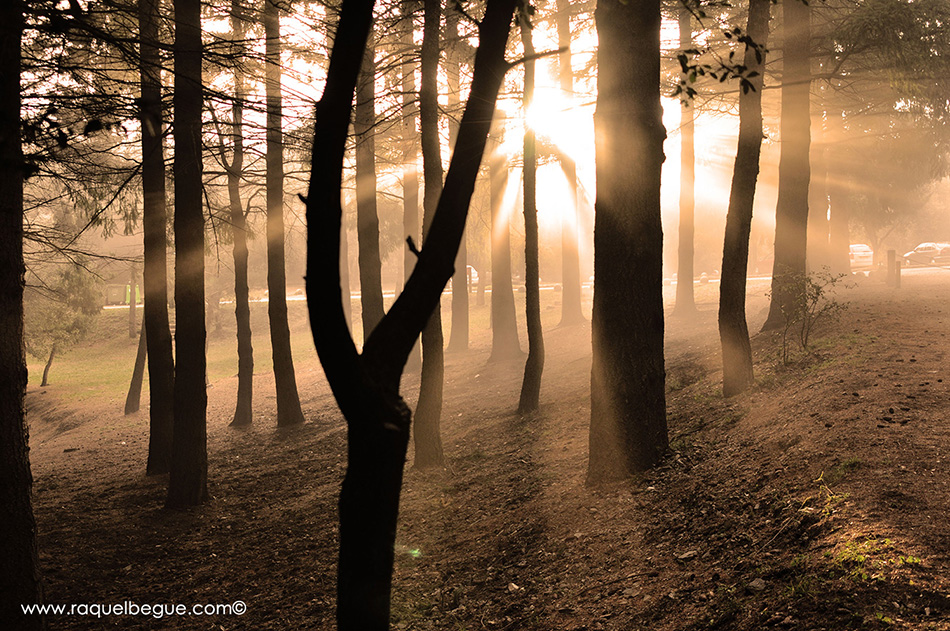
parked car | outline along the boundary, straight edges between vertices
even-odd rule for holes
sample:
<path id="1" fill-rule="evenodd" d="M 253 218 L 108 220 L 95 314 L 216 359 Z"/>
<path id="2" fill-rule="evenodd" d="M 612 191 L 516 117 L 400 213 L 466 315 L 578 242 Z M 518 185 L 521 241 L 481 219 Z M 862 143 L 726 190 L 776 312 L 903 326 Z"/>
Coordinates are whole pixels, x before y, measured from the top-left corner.
<path id="1" fill-rule="evenodd" d="M 903 264 L 906 266 L 919 265 L 931 265 L 950 260 L 950 244 L 946 243 L 925 242 L 920 244 L 913 250 L 903 255 Z"/>
<path id="2" fill-rule="evenodd" d="M 872 268 L 874 258 L 873 251 L 867 244 L 851 244 L 849 247 L 849 253 L 850 267 L 852 271 L 868 269 Z"/>

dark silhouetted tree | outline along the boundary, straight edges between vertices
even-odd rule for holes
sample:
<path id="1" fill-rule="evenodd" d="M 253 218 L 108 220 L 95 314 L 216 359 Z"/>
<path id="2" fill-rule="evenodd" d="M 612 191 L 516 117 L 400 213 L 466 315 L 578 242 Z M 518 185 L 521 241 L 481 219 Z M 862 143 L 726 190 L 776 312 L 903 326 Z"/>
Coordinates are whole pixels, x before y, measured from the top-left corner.
<path id="1" fill-rule="evenodd" d="M 175 248 L 176 362 L 174 390 L 174 424 L 167 506 L 171 508 L 199 505 L 207 500 L 207 430 L 206 425 L 207 393 L 206 388 L 204 258 L 204 220 L 202 208 L 202 156 L 201 133 L 202 95 L 200 0 L 175 0 L 174 87 L 173 109 L 175 150 L 174 154 L 175 200 L 174 230 Z"/>
<path id="2" fill-rule="evenodd" d="M 292 355 L 286 296 L 286 285 L 283 206 L 283 184 L 284 180 L 281 79 L 281 55 L 279 10 L 275 0 L 264 0 L 263 18 L 265 35 L 265 78 L 267 130 L 266 137 L 267 258 L 268 310 L 277 402 L 277 426 L 287 426 L 303 423 L 304 419 L 300 404 Z"/>
<path id="3" fill-rule="evenodd" d="M 539 240 L 536 198 L 537 194 L 537 156 L 535 132 L 530 126 L 525 125 L 523 144 L 524 165 L 523 170 L 523 211 L 525 223 L 525 272 L 526 320 L 529 346 L 518 407 L 518 412 L 524 414 L 538 411 L 541 382 L 544 362 L 544 349 L 540 310 L 539 265 Z M 527 113 L 533 101 L 535 84 L 535 52 L 532 40 L 532 31 L 526 3 L 519 10 L 520 33 L 525 56 L 524 77 L 523 110 Z"/>
<path id="4" fill-rule="evenodd" d="M 398 392 L 402 369 L 416 339 L 437 306 L 441 292 L 452 275 L 457 248 L 464 234 L 466 218 L 499 89 L 507 66 L 503 56 L 516 0 L 490 0 L 478 29 L 479 40 L 470 95 L 441 197 L 418 261 L 407 286 L 358 353 L 347 328 L 339 295 L 339 234 L 341 218 L 341 179 L 347 128 L 362 55 L 372 21 L 373 1 L 352 1 L 343 5 L 329 66 L 324 95 L 317 108 L 310 186 L 307 199 L 308 253 L 307 292 L 311 326 L 317 352 L 348 427 L 348 462 L 340 499 L 340 545 L 337 620 L 340 631 L 382 631 L 389 628 L 391 587 L 398 506 L 412 414 Z"/>
<path id="5" fill-rule="evenodd" d="M 24 403 L 27 373 L 23 339 L 23 294 L 25 269 L 23 255 L 23 195 L 24 163 L 21 142 L 21 45 L 24 26 L 23 1 L 10 0 L 0 4 L 0 566 L 0 619 L 19 630 L 40 630 L 45 628 L 45 619 L 42 615 L 25 616 L 21 608 L 23 604 L 43 602 L 43 591 L 40 579 L 35 524 L 31 501 L 32 481 Z"/>
<path id="6" fill-rule="evenodd" d="M 423 234 L 425 244 L 442 190 L 443 174 L 439 133 L 438 108 L 438 78 L 440 27 L 442 9 L 441 0 L 424 0 L 424 17 L 421 59 L 420 116 L 421 147 L 423 160 L 424 198 Z M 440 425 L 443 400 L 444 376 L 444 342 L 441 315 L 441 300 L 440 298 L 421 333 L 422 357 L 420 389 L 413 429 L 415 452 L 414 466 L 422 468 L 444 465 Z"/>
<path id="7" fill-rule="evenodd" d="M 770 0 L 750 0 L 747 31 L 743 37 L 746 45 L 743 64 L 754 76 L 742 82 L 739 100 L 739 136 L 726 223 L 720 288 L 719 325 L 723 362 L 723 396 L 732 396 L 748 389 L 753 383 L 752 353 L 745 311 L 746 303 L 746 282 L 753 206 L 763 134 L 762 111 L 761 102 L 766 43 L 768 34 Z"/>
<path id="8" fill-rule="evenodd" d="M 787 282 L 788 278 L 800 276 L 806 273 L 807 226 L 808 214 L 810 131 L 810 55 L 811 49 L 810 6 L 802 0 L 783 0 L 783 60 L 780 133 L 781 145 L 773 270 L 770 309 L 762 330 L 781 328 L 786 320 L 785 314 L 794 312 L 799 301 L 803 298 L 793 289 L 801 283 Z"/>
<path id="9" fill-rule="evenodd" d="M 138 0 L 141 93 L 139 115 L 141 123 L 142 145 L 143 229 L 143 287 L 144 291 L 143 326 L 146 330 L 147 357 L 149 380 L 149 444 L 146 470 L 149 475 L 168 473 L 172 445 L 174 388 L 174 359 L 168 309 L 167 264 L 167 239 L 168 221 L 166 203 L 164 142 L 162 106 L 161 59 L 159 45 L 159 0 Z"/>
<path id="10" fill-rule="evenodd" d="M 665 134 L 660 108 L 659 0 L 631 3 L 624 0 L 600 0 L 594 15 L 599 39 L 596 114 L 596 189 L 594 243 L 594 287 L 592 329 L 593 362 L 592 366 L 590 448 L 588 481 L 592 483 L 624 477 L 657 464 L 668 445 L 665 402 L 664 331 L 662 288 L 662 233 L 660 213 L 660 182 Z"/>

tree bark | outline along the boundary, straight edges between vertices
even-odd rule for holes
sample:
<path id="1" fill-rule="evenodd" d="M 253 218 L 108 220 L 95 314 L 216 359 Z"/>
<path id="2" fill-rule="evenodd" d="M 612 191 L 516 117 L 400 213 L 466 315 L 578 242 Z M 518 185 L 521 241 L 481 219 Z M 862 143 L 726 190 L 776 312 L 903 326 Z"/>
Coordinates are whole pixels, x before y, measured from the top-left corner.
<path id="1" fill-rule="evenodd" d="M 446 351 L 451 352 L 463 352 L 468 350 L 470 329 L 469 306 L 470 290 L 467 271 L 468 261 L 466 238 L 462 237 L 455 263 L 455 270 L 452 283 L 450 339 Z M 446 3 L 445 12 L 445 47 L 446 55 L 445 64 L 448 92 L 447 98 L 449 117 L 448 121 L 450 142 L 450 148 L 454 147 L 458 132 L 457 118 L 460 101 L 460 56 L 458 51 L 459 35 L 458 27 L 459 15 L 451 3 Z"/>
<path id="2" fill-rule="evenodd" d="M 364 341 L 368 338 L 384 313 L 381 277 L 381 260 L 379 248 L 379 225 L 376 196 L 377 188 L 375 146 L 375 47 L 371 33 L 370 42 L 364 54 L 357 92 L 354 130 L 356 137 L 356 189 L 358 252 L 363 334 Z"/>
<path id="3" fill-rule="evenodd" d="M 330 63 L 324 95 L 318 107 L 310 188 L 307 198 L 308 254 L 307 293 L 314 341 L 329 382 L 348 425 L 348 463 L 340 499 L 340 549 L 337 620 L 340 631 L 381 631 L 389 628 L 393 555 L 400 489 L 409 435 L 410 412 L 398 393 L 402 369 L 416 339 L 438 303 L 438 299 L 453 270 L 455 254 L 464 231 L 466 217 L 498 92 L 506 67 L 504 51 L 515 0 L 490 0 L 479 28 L 479 43 L 469 103 L 461 123 L 457 146 L 425 245 L 407 286 L 368 339 L 360 356 L 346 328 L 341 302 L 326 299 L 339 293 L 339 233 L 341 217 L 341 178 L 347 128 L 360 60 L 372 19 L 372 0 L 355 0 L 343 6 Z"/>
<path id="4" fill-rule="evenodd" d="M 423 220 L 424 248 L 427 243 L 432 221 L 442 190 L 442 168 L 438 121 L 438 78 L 440 21 L 442 9 L 440 0 L 424 0 L 424 23 L 421 61 L 420 122 L 424 185 L 424 213 Z M 441 302 L 439 299 L 422 330 L 422 367 L 419 397 L 413 429 L 415 452 L 414 466 L 420 468 L 444 466 L 444 458 L 440 428 L 444 381 L 444 342 L 441 317 Z"/>
<path id="5" fill-rule="evenodd" d="M 44 599 L 37 552 L 36 529 L 31 500 L 32 486 L 24 395 L 27 384 L 27 371 L 23 337 L 23 293 L 25 269 L 23 255 L 23 183 L 24 171 L 20 126 L 20 106 L 21 46 L 24 23 L 22 0 L 11 0 L 0 4 L 0 568 L 0 618 L 13 628 L 32 631 L 47 628 L 44 615 L 24 616 L 21 604 L 42 604 Z"/>
<path id="6" fill-rule="evenodd" d="M 206 425 L 207 393 L 206 388 L 204 258 L 204 221 L 202 205 L 202 161 L 201 128 L 202 98 L 200 0 L 174 0 L 175 20 L 174 66 L 175 84 L 173 105 L 175 153 L 174 157 L 175 197 L 174 231 L 175 241 L 176 367 L 174 389 L 174 424 L 167 506 L 173 508 L 199 505 L 207 500 L 207 444 Z"/>
<path id="7" fill-rule="evenodd" d="M 739 99 L 740 129 L 725 232 L 720 290 L 719 325 L 723 362 L 723 395 L 728 397 L 747 390 L 754 382 L 752 354 L 745 309 L 749 246 L 755 192 L 763 134 L 762 109 L 761 103 L 765 55 L 768 32 L 770 0 L 750 0 L 747 34 L 760 48 L 758 53 L 754 47 L 746 46 L 743 64 L 758 75 L 750 80 L 753 89 L 741 93 Z"/>
<path id="8" fill-rule="evenodd" d="M 539 241 L 536 199 L 537 161 L 535 131 L 526 125 L 523 141 L 524 166 L 523 171 L 523 209 L 525 224 L 525 272 L 526 320 L 529 348 L 525 366 L 518 410 L 521 415 L 537 411 L 539 407 L 541 380 L 544 362 L 544 348 L 541 324 L 539 282 Z M 527 13 L 522 11 L 520 15 L 520 32 L 525 56 L 524 73 L 523 111 L 527 113 L 534 99 L 535 66 L 531 27 Z"/>
<path id="9" fill-rule="evenodd" d="M 418 158 L 418 140 L 416 126 L 418 115 L 417 93 L 415 78 L 415 54 L 410 54 L 409 59 L 403 62 L 402 75 L 402 98 L 403 122 L 402 133 L 404 146 L 403 165 L 403 230 L 406 237 L 411 237 L 416 244 L 421 243 L 420 232 Z M 403 18 L 402 43 L 407 54 L 415 52 L 413 13 L 417 5 L 417 0 L 403 0 L 401 8 Z M 409 247 L 404 247 L 404 285 L 408 280 L 416 263 L 416 256 Z M 407 362 L 406 371 L 418 371 L 421 367 L 420 345 L 416 344 Z"/>
<path id="10" fill-rule="evenodd" d="M 560 326 L 568 326 L 583 323 L 585 319 L 582 312 L 579 249 L 578 245 L 580 230 L 576 165 L 573 159 L 562 153 L 559 157 L 563 173 L 569 185 L 570 195 L 568 206 L 571 212 L 563 214 L 561 231 L 562 291 L 562 310 Z M 569 0 L 556 0 L 556 26 L 559 46 L 562 50 L 558 57 L 559 79 L 561 91 L 568 103 L 572 103 L 574 97 L 570 23 L 571 7 Z"/>
<path id="11" fill-rule="evenodd" d="M 772 277 L 770 310 L 762 330 L 774 330 L 784 325 L 785 313 L 791 312 L 802 296 L 791 287 L 800 283 L 788 283 L 789 278 L 806 273 L 807 226 L 808 214 L 810 127 L 809 101 L 810 71 L 810 7 L 800 0 L 783 0 L 784 26 L 782 91 L 780 133 L 781 143 L 773 273 Z"/>
<path id="12" fill-rule="evenodd" d="M 136 293 L 137 277 L 136 264 L 133 262 L 130 269 L 129 300 L 128 327 L 130 339 L 135 339 L 139 333 L 137 325 L 136 308 Z"/>
<path id="13" fill-rule="evenodd" d="M 267 119 L 266 150 L 267 256 L 268 311 L 276 391 L 277 426 L 288 426 L 303 423 L 304 419 L 300 404 L 291 349 L 286 293 L 283 205 L 283 151 L 281 73 L 281 55 L 279 11 L 275 0 L 264 0 L 265 58 L 265 82 Z"/>
<path id="14" fill-rule="evenodd" d="M 660 71 L 659 42 L 660 18 L 659 0 L 644 0 L 635 4 L 619 0 L 600 0 L 595 13 L 599 44 L 595 129 L 596 133 L 595 272 L 592 326 L 593 349 L 590 444 L 588 480 L 591 484 L 624 477 L 657 464 L 668 446 L 664 384 L 662 270 L 662 234 L 660 208 L 660 181 L 665 135 L 661 114 L 659 84 Z"/>
<path id="15" fill-rule="evenodd" d="M 249 299 L 248 268 L 248 229 L 240 191 L 243 174 L 244 157 L 243 134 L 243 105 L 245 94 L 243 70 L 239 61 L 234 67 L 234 102 L 232 106 L 232 118 L 231 133 L 233 145 L 232 161 L 227 168 L 227 176 L 231 229 L 233 237 L 233 248 L 232 255 L 235 273 L 234 285 L 236 330 L 238 357 L 238 386 L 235 411 L 231 422 L 231 426 L 249 426 L 252 422 L 253 382 L 254 364 Z M 245 52 L 246 20 L 239 0 L 231 0 L 231 30 L 239 60 Z"/>
<path id="16" fill-rule="evenodd" d="M 146 471 L 148 475 L 165 474 L 169 469 L 174 418 L 174 356 L 168 309 L 167 266 L 167 234 L 168 222 L 166 200 L 163 121 L 161 99 L 161 60 L 159 48 L 159 0 L 139 0 L 140 53 L 141 57 L 141 87 L 140 114 L 142 134 L 143 238 L 144 243 L 143 284 L 144 288 L 143 327 L 149 332 L 146 338 L 149 381 L 149 444 Z"/>
<path id="17" fill-rule="evenodd" d="M 522 358 L 523 356 L 518 335 L 515 305 L 511 274 L 510 227 L 509 214 L 503 205 L 505 192 L 508 184 L 508 170 L 506 158 L 500 151 L 500 147 L 504 124 L 504 114 L 499 110 L 494 113 L 492 129 L 493 150 L 489 158 L 491 219 L 491 307 L 492 349 L 488 362 Z"/>
<path id="18" fill-rule="evenodd" d="M 147 353 L 147 338 L 145 325 L 141 329 L 133 371 L 127 396 L 124 409 L 124 414 L 129 415 L 139 411 L 141 398 L 141 392 L 143 384 Z M 55 344 L 43 374 L 43 385 L 46 385 L 48 371 L 53 359 L 53 355 L 56 349 Z"/>
<path id="19" fill-rule="evenodd" d="M 677 262 L 677 279 L 674 315 L 687 317 L 697 315 L 694 293 L 694 251 L 695 177 L 694 108 L 692 103 L 685 103 L 680 107 L 681 119 L 680 125 L 681 139 L 680 183 Z M 679 26 L 680 48 L 684 50 L 692 48 L 692 10 L 685 4 L 679 8 Z"/>
<path id="20" fill-rule="evenodd" d="M 57 345 L 53 344 L 42 374 L 41 385 L 39 386 L 44 387 L 49 385 L 48 375 L 57 351 Z M 138 356 L 136 359 L 136 368 L 138 368 Z M 133 387 L 135 382 L 135 377 L 133 373 Z M 139 392 L 141 385 L 141 379 L 139 382 Z M 138 408 L 136 404 L 136 408 L 132 412 L 137 411 Z M 125 407 L 128 409 L 128 400 Z M 126 414 L 131 413 L 127 411 Z M 131 388 L 130 390 L 130 396 L 131 394 Z"/>

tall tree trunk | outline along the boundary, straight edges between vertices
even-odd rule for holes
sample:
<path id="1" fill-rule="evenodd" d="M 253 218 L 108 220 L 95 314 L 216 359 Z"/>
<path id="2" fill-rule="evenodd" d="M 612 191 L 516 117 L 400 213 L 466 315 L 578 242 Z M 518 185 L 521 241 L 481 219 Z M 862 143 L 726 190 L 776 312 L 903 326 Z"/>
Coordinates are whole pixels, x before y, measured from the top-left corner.
<path id="1" fill-rule="evenodd" d="M 807 269 L 814 271 L 830 265 L 830 228 L 828 214 L 827 159 L 827 145 L 824 128 L 823 111 L 820 103 L 816 102 L 816 106 L 811 126 L 813 136 L 811 144 L 811 170 L 809 186 L 808 236 L 807 241 Z"/>
<path id="2" fill-rule="evenodd" d="M 275 0 L 264 0 L 265 64 L 266 117 L 267 121 L 266 148 L 267 257 L 268 311 L 276 391 L 278 427 L 303 423 L 304 419 L 299 400 L 291 348 L 286 293 L 283 205 L 283 155 L 280 28 L 278 7 Z"/>
<path id="3" fill-rule="evenodd" d="M 466 238 L 462 238 L 456 258 L 452 285 L 450 338 L 447 348 L 448 352 L 462 352 L 468 350 L 470 329 L 469 308 L 468 256 L 467 251 Z M 460 98 L 460 73 L 459 34 L 458 28 L 459 16 L 452 3 L 447 3 L 445 10 L 445 49 L 446 53 L 445 68 L 447 78 L 450 148 L 454 146 L 458 132 L 458 121 Z"/>
<path id="4" fill-rule="evenodd" d="M 370 42 L 365 51 L 357 90 L 354 129 L 356 137 L 356 190 L 358 251 L 363 333 L 364 342 L 384 314 L 381 278 L 381 260 L 379 248 L 379 224 L 376 199 L 377 189 L 375 146 L 375 47 L 371 33 Z"/>
<path id="5" fill-rule="evenodd" d="M 575 325 L 585 321 L 582 311 L 579 247 L 580 224 L 576 167 L 574 160 L 562 153 L 559 157 L 563 173 L 569 185 L 570 195 L 568 202 L 569 213 L 564 213 L 561 229 L 562 294 L 561 326 Z M 558 63 L 560 88 L 563 96 L 570 105 L 574 97 L 570 22 L 571 8 L 569 0 L 556 0 L 556 25 L 558 40 L 558 45 L 561 50 Z"/>
<path id="6" fill-rule="evenodd" d="M 248 271 L 248 229 L 240 191 L 243 174 L 244 155 L 243 136 L 243 103 L 245 98 L 244 73 L 239 60 L 234 69 L 234 102 L 232 106 L 232 117 L 231 134 L 233 146 L 232 160 L 227 169 L 227 177 L 231 228 L 233 237 L 233 259 L 235 274 L 234 286 L 236 329 L 238 357 L 238 386 L 235 410 L 231 426 L 246 426 L 252 424 L 253 374 L 254 370 L 252 336 L 250 322 Z M 239 0 L 231 0 L 230 21 L 237 59 L 242 59 L 245 52 L 246 16 Z"/>
<path id="7" fill-rule="evenodd" d="M 680 109 L 681 119 L 680 126 L 681 146 L 677 264 L 677 279 L 674 315 L 689 317 L 697 313 L 694 295 L 694 244 L 695 176 L 694 109 L 692 103 L 683 103 Z M 680 47 L 683 51 L 692 48 L 692 8 L 684 4 L 679 9 L 679 27 Z"/>
<path id="8" fill-rule="evenodd" d="M 508 181 L 508 169 L 506 157 L 501 153 L 500 148 L 504 125 L 504 113 L 499 110 L 494 113 L 492 128 L 492 150 L 489 161 L 491 220 L 491 306 L 492 348 L 489 361 L 500 361 L 519 358 L 523 356 L 518 335 L 515 305 L 511 274 L 510 222 L 509 214 L 503 205 Z"/>
<path id="9" fill-rule="evenodd" d="M 143 328 L 147 330 L 147 361 L 150 385 L 149 392 L 149 444 L 146 471 L 149 476 L 168 473 L 172 445 L 174 386 L 174 356 L 168 309 L 167 266 L 167 234 L 168 222 L 166 202 L 163 122 L 161 99 L 161 60 L 159 48 L 159 0 L 138 0 L 140 34 L 141 84 L 140 114 L 142 134 L 143 238 L 144 244 L 143 283 L 144 289 Z"/>
<path id="10" fill-rule="evenodd" d="M 535 131 L 526 125 L 523 142 L 524 165 L 523 170 L 523 208 L 525 224 L 525 272 L 526 318 L 529 348 L 524 373 L 518 409 L 519 414 L 535 412 L 539 407 L 540 390 L 544 359 L 544 348 L 541 324 L 539 282 L 539 241 L 536 199 L 537 161 Z M 526 11 L 522 10 L 520 14 L 520 32 L 525 55 L 523 109 L 526 114 L 534 99 L 535 73 L 534 49 L 530 22 Z"/>
<path id="11" fill-rule="evenodd" d="M 755 190 L 758 173 L 763 131 L 761 98 L 762 94 L 765 54 L 768 32 L 770 0 L 750 0 L 747 33 L 759 49 L 746 45 L 743 65 L 759 74 L 751 80 L 752 90 L 743 89 L 739 99 L 740 129 L 726 224 L 720 290 L 719 325 L 723 362 L 723 395 L 728 397 L 747 390 L 754 382 L 752 354 L 745 309 L 749 246 Z"/>
<path id="12" fill-rule="evenodd" d="M 350 261 L 349 256 L 349 249 L 348 232 L 345 224 L 341 224 L 341 231 L 340 259 L 341 273 L 341 285 L 340 290 L 343 301 L 344 315 L 348 328 L 352 330 L 353 319 L 352 308 L 352 297 L 349 265 Z"/>
<path id="13" fill-rule="evenodd" d="M 22 0 L 11 0 L 0 4 L 0 566 L 0 618 L 18 630 L 41 630 L 46 628 L 45 616 L 24 616 L 20 605 L 32 603 L 43 604 L 43 590 L 40 578 L 35 523 L 31 501 L 32 485 L 24 396 L 27 383 L 27 371 L 23 337 L 23 292 L 25 269 L 23 257 L 23 161 L 20 127 L 20 105 L 21 45 L 24 23 Z"/>
<path id="14" fill-rule="evenodd" d="M 781 143 L 773 273 L 772 277 L 770 310 L 762 330 L 771 330 L 781 327 L 785 320 L 785 313 L 790 313 L 802 297 L 792 288 L 801 283 L 790 283 L 789 279 L 806 273 L 806 258 L 808 210 L 810 130 L 809 97 L 810 75 L 810 7 L 801 0 L 783 0 L 783 20 L 784 26 L 782 92 L 780 132 Z"/>
<path id="15" fill-rule="evenodd" d="M 438 122 L 438 76 L 441 0 L 424 0 L 424 21 L 421 59 L 420 122 L 424 183 L 424 213 L 423 220 L 424 248 L 428 243 L 428 236 L 435 211 L 442 192 L 442 168 Z M 444 367 L 443 334 L 441 318 L 441 300 L 439 300 L 422 330 L 422 367 L 420 389 L 413 430 L 415 453 L 414 466 L 419 468 L 439 466 L 445 464 L 440 429 L 444 380 Z"/>
<path id="16" fill-rule="evenodd" d="M 402 82 L 403 98 L 402 102 L 403 118 L 402 135 L 404 151 L 403 160 L 403 230 L 406 237 L 411 237 L 416 244 L 421 243 L 419 209 L 418 144 L 416 125 L 418 114 L 417 94 L 415 78 L 416 61 L 415 53 L 413 12 L 418 5 L 417 0 L 403 0 L 401 8 L 403 18 L 402 43 L 408 59 L 403 61 L 402 74 Z M 416 256 L 409 247 L 404 247 L 404 283 L 408 281 L 415 266 Z M 420 345 L 416 344 L 407 362 L 406 370 L 415 372 L 421 369 Z"/>
<path id="17" fill-rule="evenodd" d="M 658 0 L 631 3 L 624 0 L 600 0 L 595 13 L 599 44 L 595 129 L 597 135 L 595 225 L 594 235 L 595 271 L 592 326 L 593 357 L 591 389 L 591 418 L 588 481 L 592 483 L 623 477 L 652 466 L 660 460 L 668 445 L 664 385 L 662 269 L 662 234 L 660 208 L 660 181 L 665 135 L 661 113 L 659 87 L 660 68 L 659 47 L 660 13 Z"/>
<path id="18" fill-rule="evenodd" d="M 145 325 L 141 329 L 133 371 L 127 396 L 124 409 L 124 414 L 129 415 L 139 411 L 147 354 L 147 338 Z M 46 385 L 48 372 L 56 349 L 55 344 L 43 374 L 43 385 Z"/>
<path id="19" fill-rule="evenodd" d="M 401 371 L 416 339 L 437 306 L 439 296 L 452 273 L 456 251 L 464 232 L 465 221 L 497 96 L 506 67 L 504 51 L 515 0 L 489 0 L 479 28 L 479 43 L 469 103 L 461 124 L 457 148 L 419 261 L 407 286 L 366 342 L 361 356 L 346 329 L 341 302 L 325 299 L 335 294 L 339 283 L 339 235 L 341 216 L 341 178 L 347 128 L 360 60 L 372 19 L 372 0 L 353 0 L 343 6 L 314 136 L 310 189 L 307 198 L 308 254 L 307 292 L 314 342 L 333 392 L 348 423 L 348 462 L 340 499 L 340 546 L 337 621 L 340 631 L 384 631 L 390 624 L 390 598 L 399 497 L 409 436 L 410 412 L 398 393 Z"/>
<path id="20" fill-rule="evenodd" d="M 137 325 L 136 308 L 136 296 L 137 274 L 136 265 L 133 261 L 130 268 L 129 301 L 128 326 L 129 334 L 129 339 L 135 339 L 139 333 Z"/>
<path id="21" fill-rule="evenodd" d="M 204 258 L 204 219 L 202 209 L 202 161 L 201 128 L 202 100 L 200 0 L 175 0 L 174 87 L 174 159 L 175 195 L 174 231 L 175 241 L 176 369 L 174 388 L 174 424 L 167 506 L 171 508 L 199 505 L 207 500 L 207 444 L 206 423 L 207 395 L 206 388 Z"/>

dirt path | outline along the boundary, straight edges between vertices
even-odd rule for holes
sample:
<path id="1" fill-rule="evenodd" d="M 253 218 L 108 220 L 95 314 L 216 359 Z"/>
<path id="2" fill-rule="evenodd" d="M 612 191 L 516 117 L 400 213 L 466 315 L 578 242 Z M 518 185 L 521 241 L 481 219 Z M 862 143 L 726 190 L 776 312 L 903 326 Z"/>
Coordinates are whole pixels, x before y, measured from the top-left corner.
<path id="1" fill-rule="evenodd" d="M 754 392 L 725 402 L 719 393 L 714 284 L 697 288 L 702 317 L 694 324 L 669 320 L 667 342 L 671 453 L 664 466 L 629 484 L 592 491 L 584 485 L 589 407 L 589 326 L 546 331 L 547 361 L 540 414 L 528 419 L 514 415 L 522 371 L 520 361 L 487 365 L 487 346 L 448 358 L 443 436 L 450 465 L 447 471 L 407 470 L 398 537 L 393 622 L 398 629 L 832 629 L 859 628 L 950 629 L 950 495 L 947 351 L 950 319 L 950 276 L 922 272 L 907 276 L 899 293 L 867 281 L 844 297 L 852 303 L 843 319 L 820 333 L 815 355 L 788 367 L 777 367 L 774 339 L 756 338 L 758 388 Z M 154 619 L 53 617 L 53 629 L 332 629 L 337 489 L 342 475 L 345 433 L 319 370 L 300 377 L 309 424 L 283 433 L 262 424 L 243 432 L 227 428 L 234 385 L 215 382 L 208 417 L 213 502 L 190 513 L 161 511 L 165 481 L 142 477 L 146 423 L 102 411 L 85 421 L 49 395 L 32 394 L 36 509 L 49 602 L 248 603 L 246 615 Z M 758 291 L 748 304 L 752 327 L 763 320 L 765 302 Z M 406 389 L 412 401 L 416 377 L 406 377 Z"/>

